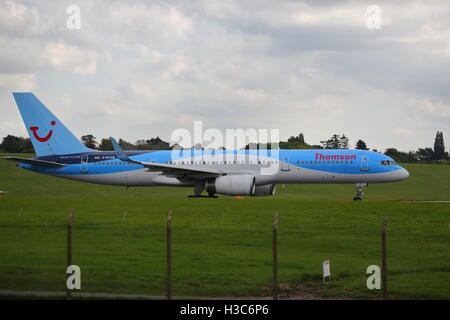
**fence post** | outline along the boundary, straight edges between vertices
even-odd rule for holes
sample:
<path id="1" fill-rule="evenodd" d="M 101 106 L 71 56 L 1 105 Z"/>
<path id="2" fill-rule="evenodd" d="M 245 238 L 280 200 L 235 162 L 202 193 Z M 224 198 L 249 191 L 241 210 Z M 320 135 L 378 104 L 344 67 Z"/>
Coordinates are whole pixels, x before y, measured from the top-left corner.
<path id="1" fill-rule="evenodd" d="M 167 300 L 171 300 L 172 282 L 172 222 L 173 214 L 171 210 L 168 214 L 167 222 L 166 235 L 166 277 L 167 275 L 166 284 L 166 294 Z"/>
<path id="2" fill-rule="evenodd" d="M 273 260 L 273 281 L 272 285 L 273 293 L 273 300 L 278 300 L 278 276 L 277 278 L 278 272 L 278 224 L 279 220 L 278 217 L 278 213 L 274 215 L 273 228 Z"/>
<path id="3" fill-rule="evenodd" d="M 67 267 L 68 267 L 73 264 L 72 263 L 72 227 L 74 212 L 74 208 L 70 208 L 70 212 L 68 217 L 67 226 Z M 71 298 L 71 291 L 67 286 L 67 281 L 69 276 L 67 273 L 66 286 L 66 297 L 69 301 Z"/>
<path id="4" fill-rule="evenodd" d="M 383 221 L 381 234 L 382 240 L 382 281 L 383 299 L 387 300 L 388 296 L 387 273 L 387 221 L 388 221 L 386 216 L 385 216 Z"/>

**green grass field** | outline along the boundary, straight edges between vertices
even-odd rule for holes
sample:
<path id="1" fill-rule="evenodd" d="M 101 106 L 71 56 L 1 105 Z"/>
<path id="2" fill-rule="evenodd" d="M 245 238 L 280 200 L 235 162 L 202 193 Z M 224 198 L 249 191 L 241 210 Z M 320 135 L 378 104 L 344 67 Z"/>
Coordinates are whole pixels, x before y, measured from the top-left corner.
<path id="1" fill-rule="evenodd" d="M 282 296 L 311 294 L 322 297 L 381 298 L 380 290 L 368 290 L 366 286 L 366 268 L 373 264 L 381 265 L 380 251 L 380 229 L 383 217 L 388 216 L 388 238 L 389 290 L 391 298 L 450 298 L 450 203 L 403 202 L 398 200 L 450 200 L 450 165 L 405 165 L 411 177 L 403 182 L 368 186 L 364 201 L 351 201 L 355 188 L 351 185 L 278 185 L 275 197 L 237 199 L 220 195 L 219 199 L 188 199 L 191 189 L 156 187 L 129 188 L 93 185 L 41 175 L 17 168 L 12 162 L 0 160 L 0 190 L 9 191 L 0 201 L 0 290 L 65 291 L 66 239 L 66 220 L 71 207 L 75 207 L 74 232 L 74 263 L 82 269 L 82 292 L 96 292 L 165 295 L 165 226 L 168 210 L 174 211 L 173 295 L 206 297 L 245 296 L 270 296 L 272 272 L 272 222 L 274 213 L 280 214 L 279 255 L 279 277 Z M 332 283 L 322 284 L 322 261 L 331 259 Z"/>

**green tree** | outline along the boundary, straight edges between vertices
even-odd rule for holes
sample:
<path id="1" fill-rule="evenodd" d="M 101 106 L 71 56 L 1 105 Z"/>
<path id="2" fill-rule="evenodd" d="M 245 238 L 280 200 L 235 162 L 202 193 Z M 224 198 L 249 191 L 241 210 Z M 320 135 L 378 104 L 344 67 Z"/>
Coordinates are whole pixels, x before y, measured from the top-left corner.
<path id="1" fill-rule="evenodd" d="M 168 150 L 170 146 L 170 145 L 168 142 L 164 141 L 158 136 L 155 138 L 151 138 L 150 140 L 146 140 L 147 145 L 148 145 L 150 150 Z"/>
<path id="2" fill-rule="evenodd" d="M 407 162 L 410 163 L 414 163 L 418 161 L 418 156 L 417 152 L 411 151 L 409 151 L 407 155 L 407 160 L 408 158 Z"/>
<path id="3" fill-rule="evenodd" d="M 348 143 L 349 139 L 343 134 L 342 136 L 335 134 L 330 138 L 330 139 L 322 141 L 320 141 L 324 149 L 347 149 L 349 148 Z"/>
<path id="4" fill-rule="evenodd" d="M 287 142 L 291 143 L 295 144 L 293 143 L 305 144 L 305 141 L 303 133 L 301 133 L 297 136 L 291 136 L 287 141 Z"/>
<path id="5" fill-rule="evenodd" d="M 21 136 L 23 147 L 22 152 L 27 153 L 34 153 L 34 149 L 30 138 L 22 138 Z"/>
<path id="6" fill-rule="evenodd" d="M 132 150 L 136 149 L 136 146 L 135 145 L 120 138 L 118 142 L 118 143 L 122 148 L 124 150 Z"/>
<path id="7" fill-rule="evenodd" d="M 356 149 L 364 150 L 368 150 L 366 143 L 362 140 L 358 140 L 356 144 Z"/>
<path id="8" fill-rule="evenodd" d="M 438 131 L 436 134 L 434 145 L 433 155 L 433 159 L 436 160 L 441 160 L 446 159 L 447 155 L 446 155 L 444 142 L 443 133 Z"/>
<path id="9" fill-rule="evenodd" d="M 17 153 L 21 152 L 21 142 L 20 137 L 18 137 L 11 135 L 7 135 L 9 136 L 4 137 L 1 145 L 1 149 L 7 152 L 12 153 Z"/>
<path id="10" fill-rule="evenodd" d="M 423 148 L 419 148 L 417 152 L 418 156 L 418 159 L 421 161 L 432 161 L 434 156 L 434 152 L 432 148 L 428 148 L 429 147 L 422 149 Z"/>
<path id="11" fill-rule="evenodd" d="M 145 140 L 137 140 L 135 144 L 136 149 L 139 150 L 169 150 L 170 148 L 170 144 L 157 136 L 156 138 L 153 138 Z"/>
<path id="12" fill-rule="evenodd" d="M 89 134 L 81 137 L 81 140 L 83 144 L 87 147 L 91 149 L 96 149 L 98 144 L 95 137 L 93 135 Z"/>
<path id="13" fill-rule="evenodd" d="M 282 149 L 308 149 L 312 148 L 311 146 L 305 143 L 295 142 L 296 141 L 292 142 L 280 141 L 279 144 L 279 148 Z"/>
<path id="14" fill-rule="evenodd" d="M 111 141 L 109 139 L 103 138 L 101 141 L 99 146 L 99 150 L 105 151 L 109 151 L 113 150 L 113 147 Z"/>
<path id="15" fill-rule="evenodd" d="M 2 142 L 0 145 L 0 149 L 10 153 L 34 153 L 34 151 L 30 138 L 18 137 L 13 135 L 9 135 L 5 137 L 4 137 Z"/>
<path id="16" fill-rule="evenodd" d="M 388 148 L 387 150 L 386 148 L 385 155 L 386 155 L 392 158 L 398 162 L 402 162 L 403 163 L 408 162 L 408 154 L 404 152 L 401 152 L 394 148 Z"/>
<path id="17" fill-rule="evenodd" d="M 148 150 L 148 148 L 147 144 L 145 140 L 140 139 L 135 142 L 135 146 L 137 150 Z"/>

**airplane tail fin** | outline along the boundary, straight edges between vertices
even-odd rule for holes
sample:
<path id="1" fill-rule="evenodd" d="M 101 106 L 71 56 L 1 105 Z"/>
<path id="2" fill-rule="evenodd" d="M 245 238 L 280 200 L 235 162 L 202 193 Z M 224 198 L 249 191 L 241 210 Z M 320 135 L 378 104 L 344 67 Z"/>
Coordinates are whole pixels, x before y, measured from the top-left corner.
<path id="1" fill-rule="evenodd" d="M 89 152 L 92 150 L 85 146 L 66 128 L 62 122 L 41 103 L 33 93 L 27 92 L 15 92 L 13 95 L 24 122 L 37 156 L 57 155 Z"/>

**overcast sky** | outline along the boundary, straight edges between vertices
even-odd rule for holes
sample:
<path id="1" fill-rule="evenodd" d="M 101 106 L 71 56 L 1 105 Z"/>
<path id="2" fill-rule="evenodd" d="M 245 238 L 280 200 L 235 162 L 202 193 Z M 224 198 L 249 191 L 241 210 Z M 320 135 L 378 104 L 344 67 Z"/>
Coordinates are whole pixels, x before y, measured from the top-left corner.
<path id="1" fill-rule="evenodd" d="M 193 120 L 202 120 L 204 128 L 253 128 L 280 129 L 281 140 L 303 131 L 307 143 L 316 144 L 335 133 L 348 135 L 352 148 L 358 139 L 364 140 L 369 147 L 382 151 L 389 146 L 406 151 L 433 145 L 436 131 L 443 131 L 447 150 L 450 145 L 450 1 L 445 1 L 312 1 L 215 1 L 211 0 L 185 1 L 24 1 L 0 0 L 0 138 L 8 134 L 27 135 L 11 93 L 15 91 L 32 91 L 78 136 L 91 133 L 99 139 L 111 136 L 131 141 L 158 136 L 169 140 L 173 129 L 182 128 L 193 130 Z M 81 9 L 81 30 L 67 28 L 67 7 L 73 3 Z M 369 5 L 377 5 L 381 10 L 381 29 L 368 29 L 366 20 L 372 16 L 366 12 Z"/>

